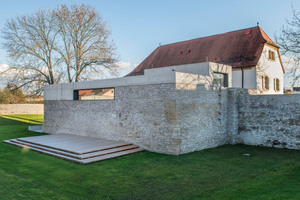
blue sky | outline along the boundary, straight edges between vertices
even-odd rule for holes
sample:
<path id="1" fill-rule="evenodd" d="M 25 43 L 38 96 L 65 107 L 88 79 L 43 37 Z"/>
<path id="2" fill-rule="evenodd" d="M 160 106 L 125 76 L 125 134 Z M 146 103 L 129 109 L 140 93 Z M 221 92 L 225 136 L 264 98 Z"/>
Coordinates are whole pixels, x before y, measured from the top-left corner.
<path id="1" fill-rule="evenodd" d="M 59 4 L 87 4 L 95 7 L 109 24 L 112 32 L 112 37 L 117 47 L 120 57 L 120 61 L 124 62 L 132 66 L 146 58 L 160 43 L 165 44 L 197 38 L 255 26 L 257 21 L 267 34 L 273 39 L 276 32 L 279 33 L 281 26 L 285 23 L 285 19 L 290 19 L 292 16 L 292 4 L 299 12 L 300 4 L 300 0 L 253 0 L 249 1 L 237 0 L 212 0 L 208 1 L 192 0 L 153 0 L 149 1 L 135 0 L 93 0 L 95 1 L 87 0 L 60 1 L 52 0 L 10 0 L 1 3 L 0 12 L 0 29 L 2 29 L 5 21 L 10 18 L 30 13 L 40 8 L 54 8 Z M 4 50 L 0 50 L 0 63 L 9 63 Z"/>

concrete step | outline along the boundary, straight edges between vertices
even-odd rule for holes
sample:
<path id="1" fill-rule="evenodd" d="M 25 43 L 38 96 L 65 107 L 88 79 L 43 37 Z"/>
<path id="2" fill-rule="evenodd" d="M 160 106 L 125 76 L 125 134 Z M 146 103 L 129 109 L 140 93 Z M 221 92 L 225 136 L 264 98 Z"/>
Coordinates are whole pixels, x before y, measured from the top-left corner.
<path id="1" fill-rule="evenodd" d="M 36 145 L 31 143 L 20 141 L 16 139 L 12 139 L 11 142 L 17 143 L 23 146 L 24 147 L 33 147 L 37 149 L 42 149 L 40 150 L 48 151 L 54 153 L 60 154 L 66 156 L 72 157 L 78 159 L 85 159 L 94 157 L 102 155 L 114 153 L 126 150 L 138 148 L 139 146 L 131 144 L 129 145 L 118 147 L 102 150 L 97 151 L 89 153 L 83 154 L 77 154 L 71 153 L 61 150 L 57 150 L 52 148 L 46 147 L 40 145 Z"/>
<path id="2" fill-rule="evenodd" d="M 69 136 L 65 138 L 61 136 L 58 141 L 57 138 L 54 138 L 53 141 L 45 140 L 41 138 L 46 136 L 37 136 L 35 141 L 35 137 L 21 138 L 15 139 L 21 142 L 31 143 L 32 144 L 41 146 L 71 153 L 79 155 L 84 154 L 95 152 L 102 150 L 107 150 L 113 148 L 131 145 L 131 143 L 118 142 L 112 141 L 107 141 L 106 140 L 107 144 L 102 144 L 98 145 L 96 140 L 95 143 L 91 143 L 90 138 L 82 138 L 74 137 L 76 138 L 72 139 L 71 140 Z M 79 143 L 76 142 L 81 142 Z"/>
<path id="3" fill-rule="evenodd" d="M 124 150 L 123 151 L 113 152 L 108 154 L 104 154 L 92 157 L 88 157 L 83 159 L 80 159 L 65 155 L 61 154 L 58 152 L 53 152 L 36 147 L 31 146 L 27 146 L 23 144 L 16 142 L 16 140 L 5 140 L 3 142 L 17 146 L 23 148 L 26 146 L 26 148 L 39 152 L 49 155 L 57 157 L 71 161 L 82 164 L 86 164 L 90 163 L 104 160 L 108 159 L 122 156 L 138 152 L 144 151 L 146 149 L 140 148 L 136 148 Z"/>
<path id="4" fill-rule="evenodd" d="M 82 164 L 84 164 L 100 161 L 109 159 L 117 157 L 119 157 L 135 153 L 143 151 L 145 151 L 145 149 L 139 147 L 139 148 L 132 149 L 118 152 L 104 155 L 96 157 L 85 159 L 81 161 L 83 161 Z"/>

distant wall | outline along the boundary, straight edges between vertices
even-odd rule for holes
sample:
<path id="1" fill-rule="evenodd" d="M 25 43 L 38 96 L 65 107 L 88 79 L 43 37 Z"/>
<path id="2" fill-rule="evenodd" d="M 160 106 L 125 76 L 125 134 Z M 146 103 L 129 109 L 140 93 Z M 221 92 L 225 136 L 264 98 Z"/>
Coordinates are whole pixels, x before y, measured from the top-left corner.
<path id="1" fill-rule="evenodd" d="M 0 104 L 0 115 L 4 115 L 19 114 L 44 114 L 44 105 L 42 104 Z"/>

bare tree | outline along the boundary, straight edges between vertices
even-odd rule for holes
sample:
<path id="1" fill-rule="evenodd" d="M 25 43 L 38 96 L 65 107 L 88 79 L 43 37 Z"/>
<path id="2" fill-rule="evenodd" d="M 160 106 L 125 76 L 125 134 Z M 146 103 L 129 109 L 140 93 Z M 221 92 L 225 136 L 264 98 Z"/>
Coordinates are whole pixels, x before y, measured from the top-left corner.
<path id="1" fill-rule="evenodd" d="M 54 69 L 60 60 L 55 57 L 54 44 L 57 34 L 54 30 L 54 18 L 50 11 L 40 10 L 31 15 L 15 18 L 7 21 L 3 30 L 4 46 L 7 50 L 11 63 L 10 62 L 11 69 L 16 70 L 18 75 L 24 75 L 24 80 L 19 80 L 21 85 L 31 87 L 37 84 L 41 81 L 48 84 L 55 84 L 57 81 L 55 76 Z M 27 79 L 28 77 L 32 77 L 31 79 Z"/>
<path id="2" fill-rule="evenodd" d="M 293 60 L 293 65 L 288 72 L 288 75 L 293 77 L 292 85 L 293 85 L 299 81 L 300 81 L 300 13 L 298 12 L 293 8 L 293 16 L 291 20 L 287 20 L 285 25 L 282 26 L 281 33 L 279 36 L 275 36 L 276 41 L 281 47 L 281 53 L 289 57 Z"/>
<path id="3" fill-rule="evenodd" d="M 61 56 L 66 65 L 68 81 L 70 82 L 82 80 L 94 79 L 96 75 L 102 74 L 107 71 L 110 74 L 116 74 L 117 65 L 115 65 L 117 59 L 115 53 L 115 47 L 112 41 L 109 40 L 110 32 L 106 24 L 93 7 L 84 5 L 78 6 L 74 5 L 69 8 L 63 4 L 53 11 L 56 18 L 56 23 L 61 41 L 58 45 L 57 51 Z"/>
<path id="4" fill-rule="evenodd" d="M 14 80 L 19 86 L 31 88 L 35 88 L 36 92 L 40 92 L 44 84 L 54 84 L 65 81 L 70 82 L 77 82 L 81 80 L 86 80 L 95 79 L 107 74 L 112 75 L 116 75 L 118 66 L 116 64 L 117 58 L 113 41 L 109 39 L 110 35 L 110 31 L 106 24 L 94 8 L 84 5 L 79 6 L 75 5 L 69 7 L 62 5 L 53 10 L 40 10 L 30 15 L 15 18 L 7 21 L 2 32 L 4 41 L 4 47 L 6 48 L 11 61 L 10 66 L 17 72 Z"/>

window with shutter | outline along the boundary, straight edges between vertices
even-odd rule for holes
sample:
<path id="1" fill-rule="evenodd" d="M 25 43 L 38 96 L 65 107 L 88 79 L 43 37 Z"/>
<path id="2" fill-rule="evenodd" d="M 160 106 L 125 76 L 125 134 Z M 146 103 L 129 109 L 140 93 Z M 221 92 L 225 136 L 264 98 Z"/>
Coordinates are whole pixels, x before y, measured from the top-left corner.
<path id="1" fill-rule="evenodd" d="M 273 51 L 269 50 L 269 56 L 268 57 L 269 59 L 274 61 L 275 59 L 275 53 Z"/>
<path id="2" fill-rule="evenodd" d="M 279 91 L 280 89 L 280 82 L 278 78 L 276 78 L 275 81 L 274 85 L 275 83 L 275 91 Z"/>
<path id="3" fill-rule="evenodd" d="M 265 90 L 269 90 L 269 78 L 270 77 L 266 76 L 264 78 L 264 88 Z"/>

